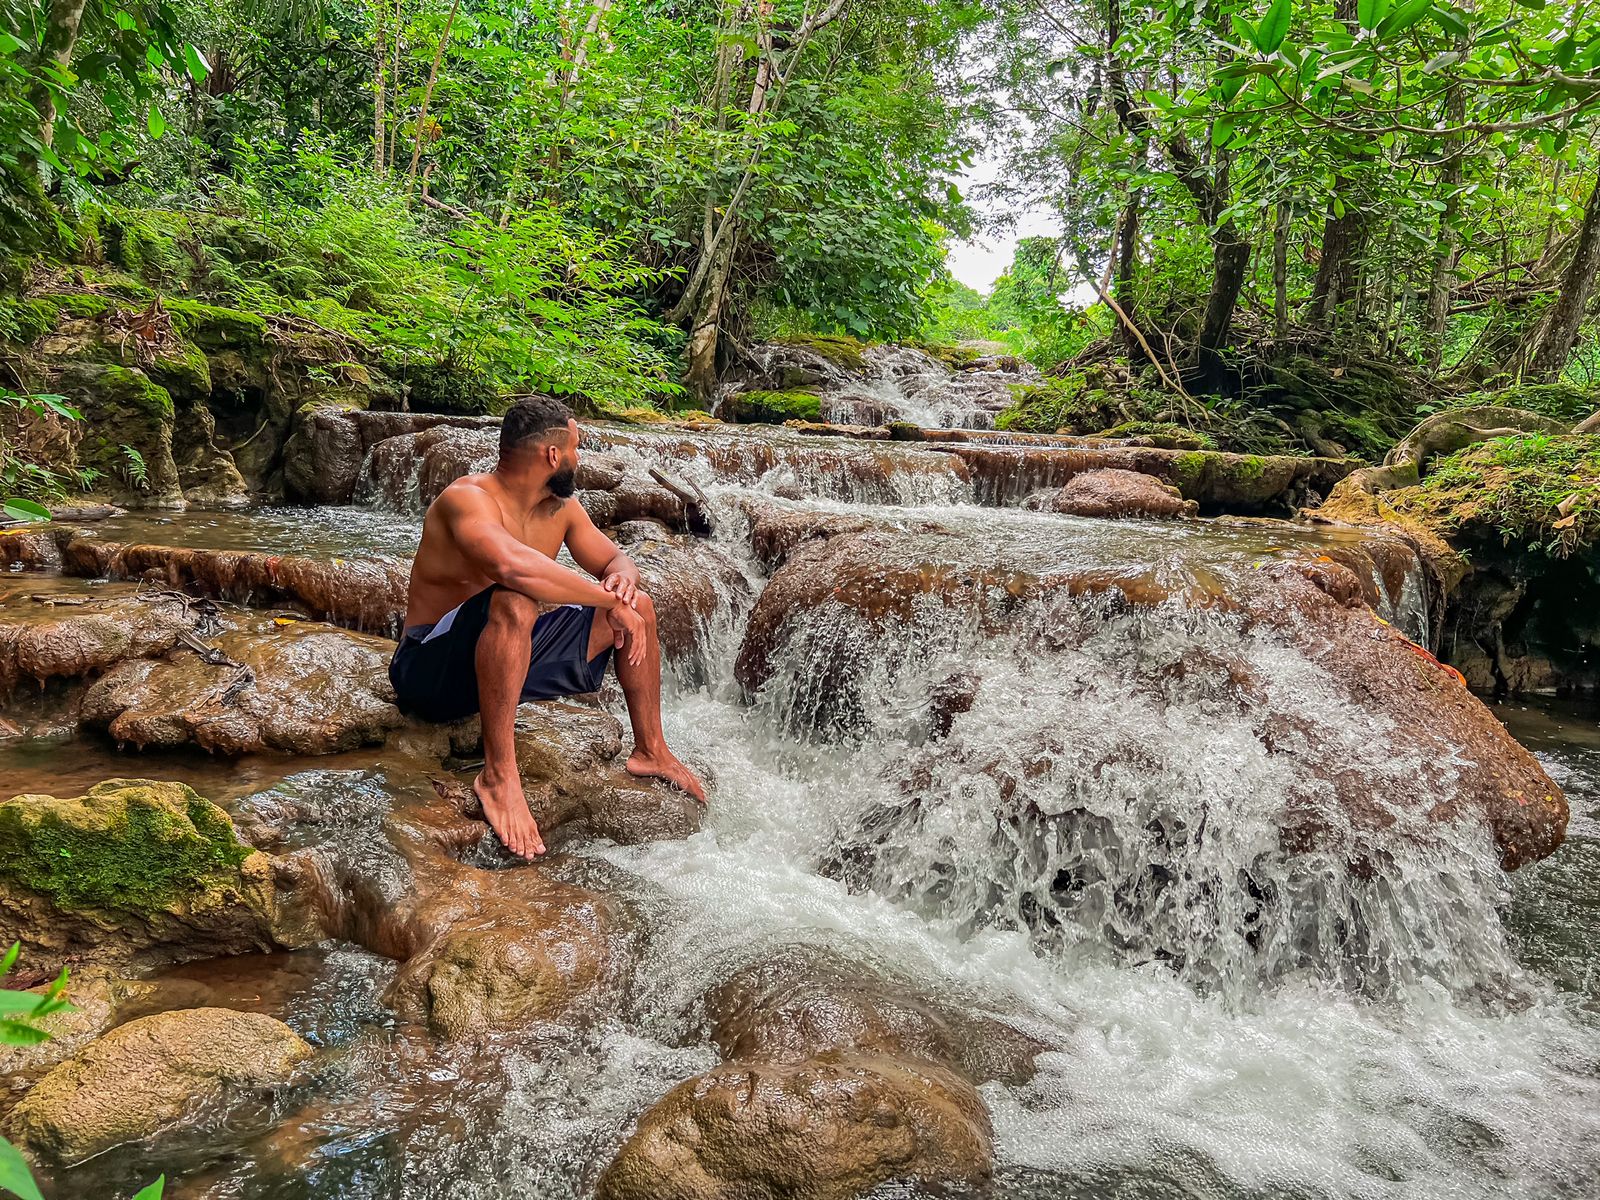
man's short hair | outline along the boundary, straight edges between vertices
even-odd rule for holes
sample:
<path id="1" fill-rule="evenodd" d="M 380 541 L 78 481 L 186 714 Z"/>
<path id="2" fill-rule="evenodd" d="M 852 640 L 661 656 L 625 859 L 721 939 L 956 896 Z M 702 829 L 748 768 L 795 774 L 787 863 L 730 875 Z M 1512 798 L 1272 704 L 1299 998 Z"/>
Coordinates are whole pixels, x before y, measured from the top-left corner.
<path id="1" fill-rule="evenodd" d="M 555 398 L 543 395 L 531 395 L 518 400 L 505 413 L 501 428 L 499 449 L 502 457 L 516 450 L 549 441 L 553 432 L 566 433 L 573 415 L 567 406 Z"/>

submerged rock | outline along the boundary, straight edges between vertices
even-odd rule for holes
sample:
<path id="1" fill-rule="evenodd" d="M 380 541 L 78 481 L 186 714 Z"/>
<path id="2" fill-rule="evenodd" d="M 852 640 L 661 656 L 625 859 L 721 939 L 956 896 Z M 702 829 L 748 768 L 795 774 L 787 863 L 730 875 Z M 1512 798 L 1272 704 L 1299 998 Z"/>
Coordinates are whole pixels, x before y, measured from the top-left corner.
<path id="1" fill-rule="evenodd" d="M 215 1008 L 172 1011 L 141 1018 L 113 1030 L 46 1075 L 12 1110 L 5 1132 L 34 1155 L 70 1165 L 114 1147 L 147 1138 L 179 1122 L 200 1101 L 218 1098 L 229 1088 L 271 1089 L 288 1083 L 313 1054 L 311 1047 L 286 1025 L 265 1015 Z"/>
<path id="2" fill-rule="evenodd" d="M 987 1113 L 973 1086 L 948 1070 L 921 1062 L 841 1050 L 797 1063 L 726 1064 L 680 1084 L 648 1110 L 598 1183 L 598 1200 L 853 1200 L 888 1180 L 929 1187 L 983 1187 L 993 1171 L 992 1133 Z"/>
<path id="3" fill-rule="evenodd" d="M 321 936 L 307 896 L 295 892 L 296 873 L 239 841 L 229 815 L 182 783 L 112 779 L 75 798 L 25 794 L 0 803 L 0 911 L 7 937 L 23 943 L 22 967 L 44 977 L 65 963 L 87 957 L 101 965 L 166 962 L 305 944 Z"/>
<path id="4" fill-rule="evenodd" d="M 1085 472 L 1073 478 L 1057 492 L 1029 502 L 1029 506 L 1065 514 L 1089 517 L 1178 517 L 1196 515 L 1199 506 L 1194 500 L 1185 500 L 1178 488 L 1149 475 L 1115 468 L 1105 468 Z"/>

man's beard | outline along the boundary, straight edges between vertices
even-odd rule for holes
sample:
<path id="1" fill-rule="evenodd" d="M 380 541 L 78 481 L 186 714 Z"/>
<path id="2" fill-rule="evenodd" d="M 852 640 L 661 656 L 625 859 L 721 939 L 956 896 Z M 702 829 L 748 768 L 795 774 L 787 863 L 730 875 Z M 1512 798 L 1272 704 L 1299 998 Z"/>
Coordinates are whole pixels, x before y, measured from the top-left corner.
<path id="1" fill-rule="evenodd" d="M 576 468 L 568 467 L 555 472 L 548 479 L 547 486 L 552 494 L 558 498 L 565 499 L 572 497 L 576 489 Z"/>

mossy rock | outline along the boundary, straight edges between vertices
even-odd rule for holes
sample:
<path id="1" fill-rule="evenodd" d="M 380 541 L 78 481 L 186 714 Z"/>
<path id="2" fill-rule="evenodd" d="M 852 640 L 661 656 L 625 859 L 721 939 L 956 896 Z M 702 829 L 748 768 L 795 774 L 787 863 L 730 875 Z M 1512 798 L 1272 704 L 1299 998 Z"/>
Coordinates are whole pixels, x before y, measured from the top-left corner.
<path id="1" fill-rule="evenodd" d="M 1417 522 L 1445 538 L 1491 541 L 1534 548 L 1559 558 L 1600 542 L 1600 436 L 1581 434 L 1528 434 L 1487 440 L 1432 461 L 1419 485 L 1388 491 L 1381 496 L 1385 508 L 1400 518 Z"/>
<path id="2" fill-rule="evenodd" d="M 774 344 L 794 346 L 808 349 L 840 368 L 851 371 L 863 371 L 866 365 L 864 354 L 867 345 L 855 337 L 845 334 L 796 334 L 773 339 Z"/>
<path id="3" fill-rule="evenodd" d="M 109 909 L 149 912 L 162 911 L 184 896 L 236 878 L 239 867 L 253 851 L 238 841 L 232 822 L 224 811 L 182 783 L 118 779 L 96 785 L 83 796 L 66 798 L 34 794 L 19 795 L 0 804 L 0 879 L 48 897 L 60 910 Z"/>
<path id="4" fill-rule="evenodd" d="M 165 303 L 174 327 L 204 350 L 211 351 L 260 348 L 266 343 L 267 322 L 260 315 L 241 310 L 181 299 L 171 299 Z"/>
<path id="5" fill-rule="evenodd" d="M 983 356 L 979 351 L 970 347 L 942 343 L 920 342 L 910 342 L 911 347 L 922 351 L 935 359 L 952 371 L 957 371 L 970 365 Z"/>
<path id="6" fill-rule="evenodd" d="M 171 448 L 175 411 L 171 394 L 140 369 L 113 364 L 84 362 L 67 364 L 51 383 L 84 413 L 83 438 L 76 452 L 80 465 L 98 470 L 106 482 L 125 484 L 129 498 L 167 502 L 181 498 Z M 145 479 L 141 482 L 125 448 L 133 450 L 142 462 Z"/>
<path id="7" fill-rule="evenodd" d="M 735 394 L 724 401 L 721 410 L 724 418 L 743 423 L 763 423 L 780 424 L 790 420 L 821 421 L 821 396 L 812 390 L 796 389 L 787 391 L 749 391 Z"/>
<path id="8" fill-rule="evenodd" d="M 1089 434 L 1125 420 L 1126 398 L 1103 386 L 1085 374 L 1075 374 L 1034 383 L 1012 385 L 1014 403 L 996 417 L 996 428 L 1003 431 L 1041 433 Z"/>
<path id="9" fill-rule="evenodd" d="M 34 342 L 47 334 L 57 326 L 59 310 L 56 305 L 46 298 L 17 299 L 13 298 L 0 298 L 0 339 L 26 345 Z"/>

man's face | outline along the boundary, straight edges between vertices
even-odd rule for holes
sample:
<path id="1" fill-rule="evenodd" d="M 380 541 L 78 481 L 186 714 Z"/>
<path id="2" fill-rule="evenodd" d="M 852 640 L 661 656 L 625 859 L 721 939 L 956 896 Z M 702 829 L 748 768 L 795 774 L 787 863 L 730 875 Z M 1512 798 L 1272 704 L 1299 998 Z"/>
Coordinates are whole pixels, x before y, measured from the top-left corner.
<path id="1" fill-rule="evenodd" d="M 579 459 L 579 431 L 575 420 L 569 420 L 567 440 L 563 445 L 550 447 L 554 469 L 547 483 L 552 494 L 563 499 L 571 497 L 576 489 L 576 470 Z"/>

